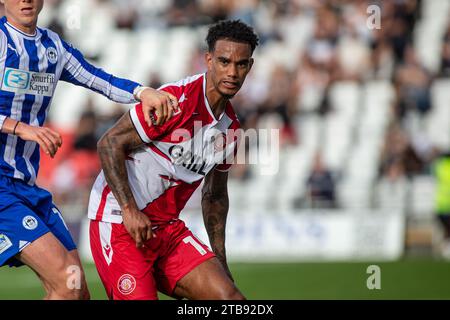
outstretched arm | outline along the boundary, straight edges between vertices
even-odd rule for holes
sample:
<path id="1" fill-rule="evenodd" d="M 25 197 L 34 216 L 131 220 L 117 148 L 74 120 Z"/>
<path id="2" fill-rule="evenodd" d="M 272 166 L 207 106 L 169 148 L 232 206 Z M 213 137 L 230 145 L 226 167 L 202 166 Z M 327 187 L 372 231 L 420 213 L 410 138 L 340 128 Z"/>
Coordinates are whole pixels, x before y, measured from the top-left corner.
<path id="1" fill-rule="evenodd" d="M 130 152 L 143 144 L 143 143 L 131 121 L 130 114 L 126 113 L 110 130 L 108 130 L 98 143 L 97 148 L 106 180 L 110 189 L 121 207 L 124 226 L 136 242 L 137 247 L 142 247 L 144 243 L 152 237 L 152 232 L 150 219 L 139 210 L 129 184 L 127 171 L 125 162 L 127 157 Z"/>
<path id="2" fill-rule="evenodd" d="M 61 80 L 90 89 L 103 95 L 113 101 L 126 104 L 142 102 L 146 122 L 150 127 L 152 124 L 159 125 L 163 124 L 172 117 L 174 111 L 178 109 L 178 100 L 174 96 L 167 92 L 159 91 L 155 89 L 147 87 L 143 87 L 138 83 L 129 80 L 116 77 L 89 63 L 84 57 L 81 52 L 69 44 L 62 40 L 62 43 L 65 50 L 65 63 L 63 71 L 61 75 Z M 151 113 L 156 112 L 157 118 L 154 122 L 151 119 Z"/>
<path id="3" fill-rule="evenodd" d="M 206 176 L 203 189 L 202 190 L 202 204 L 203 218 L 210 242 L 213 251 L 221 262 L 225 270 L 231 279 L 233 279 L 227 264 L 225 244 L 225 232 L 226 222 L 229 206 L 229 201 L 227 189 L 228 172 L 222 172 L 217 170 L 213 170 Z"/>

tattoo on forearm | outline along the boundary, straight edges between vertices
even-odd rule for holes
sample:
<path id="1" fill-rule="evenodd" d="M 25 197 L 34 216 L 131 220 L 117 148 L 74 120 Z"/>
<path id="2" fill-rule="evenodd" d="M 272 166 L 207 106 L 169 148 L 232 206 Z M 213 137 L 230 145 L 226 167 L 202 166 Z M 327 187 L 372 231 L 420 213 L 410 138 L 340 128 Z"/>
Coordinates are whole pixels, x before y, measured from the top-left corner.
<path id="1" fill-rule="evenodd" d="M 204 221 L 212 249 L 219 259 L 224 263 L 226 262 L 225 239 L 225 233 L 226 221 L 229 207 L 229 203 L 227 191 L 227 174 L 225 173 L 212 172 L 210 178 L 208 176 L 203 189 L 202 202 L 202 208 Z"/>
<path id="2" fill-rule="evenodd" d="M 125 114 L 116 124 L 113 128 L 112 128 L 103 136 L 98 145 L 98 152 L 107 183 L 118 202 L 121 207 L 129 205 L 135 205 L 135 201 L 128 180 L 128 175 L 125 162 L 128 155 L 132 150 L 143 144 L 132 124 L 128 114 Z"/>

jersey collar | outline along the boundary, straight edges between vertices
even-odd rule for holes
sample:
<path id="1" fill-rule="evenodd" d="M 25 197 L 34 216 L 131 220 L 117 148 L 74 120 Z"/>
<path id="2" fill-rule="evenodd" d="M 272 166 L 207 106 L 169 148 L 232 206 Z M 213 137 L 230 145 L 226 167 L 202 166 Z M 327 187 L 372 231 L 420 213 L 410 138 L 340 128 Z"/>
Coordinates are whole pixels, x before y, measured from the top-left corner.
<path id="1" fill-rule="evenodd" d="M 226 108 L 225 107 L 223 111 L 217 120 L 217 118 L 215 116 L 208 101 L 206 93 L 206 73 L 204 73 L 203 76 L 203 86 L 204 100 L 206 108 L 213 120 L 213 125 L 217 124 L 223 117 L 225 113 Z"/>
<path id="2" fill-rule="evenodd" d="M 18 29 L 11 24 L 7 21 L 6 16 L 5 19 L 5 24 L 10 28 L 24 37 L 28 39 L 35 39 L 38 34 L 38 29 L 37 27 L 34 33 L 35 34 L 28 34 Z"/>

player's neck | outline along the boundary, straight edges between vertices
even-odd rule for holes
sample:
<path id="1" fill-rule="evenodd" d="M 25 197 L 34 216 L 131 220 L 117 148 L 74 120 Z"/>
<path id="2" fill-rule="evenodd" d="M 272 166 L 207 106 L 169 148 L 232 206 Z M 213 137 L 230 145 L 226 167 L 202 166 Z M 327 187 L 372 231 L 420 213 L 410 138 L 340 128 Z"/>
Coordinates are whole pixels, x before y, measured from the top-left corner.
<path id="1" fill-rule="evenodd" d="M 225 97 L 216 90 L 213 85 L 209 85 L 213 83 L 207 78 L 206 89 L 206 97 L 210 106 L 211 110 L 213 113 L 216 119 L 220 119 L 219 118 L 224 111 L 227 104 L 229 100 L 227 97 Z"/>
<path id="2" fill-rule="evenodd" d="M 37 24 L 37 22 L 29 26 L 26 26 L 17 22 L 13 19 L 11 17 L 7 17 L 7 22 L 15 28 L 20 31 L 26 34 L 31 36 L 36 34 Z"/>

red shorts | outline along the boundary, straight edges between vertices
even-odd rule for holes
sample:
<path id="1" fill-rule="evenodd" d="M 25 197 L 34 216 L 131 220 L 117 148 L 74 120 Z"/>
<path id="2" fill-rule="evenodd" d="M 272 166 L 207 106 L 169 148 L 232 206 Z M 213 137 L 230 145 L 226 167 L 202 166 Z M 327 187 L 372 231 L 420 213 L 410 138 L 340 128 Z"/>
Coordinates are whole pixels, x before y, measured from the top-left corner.
<path id="1" fill-rule="evenodd" d="M 201 263 L 215 256 L 206 245 L 196 238 L 180 219 L 169 224 L 160 226 L 154 231 L 156 237 L 146 242 L 143 248 L 136 248 L 136 244 L 123 225 L 98 221 L 91 221 L 90 228 L 90 241 L 92 254 L 99 274 L 109 298 L 116 300 L 158 300 L 157 290 L 172 296 L 177 282 Z"/>

